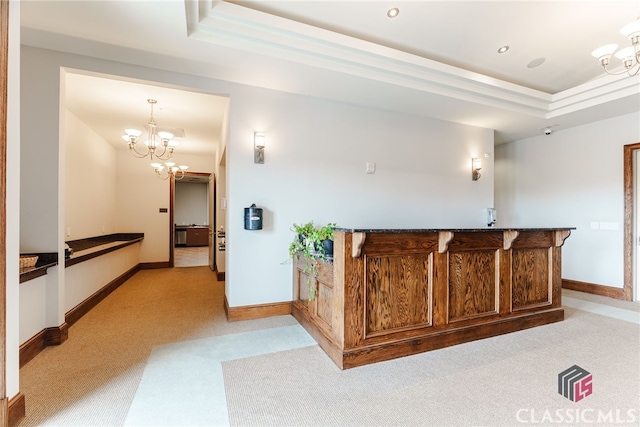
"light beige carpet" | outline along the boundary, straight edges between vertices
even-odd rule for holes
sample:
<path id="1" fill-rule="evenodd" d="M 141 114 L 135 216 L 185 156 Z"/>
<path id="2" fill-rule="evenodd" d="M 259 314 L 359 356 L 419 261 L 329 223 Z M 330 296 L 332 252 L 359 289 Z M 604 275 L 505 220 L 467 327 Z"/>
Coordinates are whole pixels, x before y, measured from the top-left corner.
<path id="1" fill-rule="evenodd" d="M 639 325 L 568 308 L 566 308 L 566 321 L 381 363 L 340 371 L 318 346 L 224 362 L 223 369 L 231 425 L 246 426 L 417 426 L 515 425 L 524 424 L 553 425 L 562 417 L 565 422 L 572 416 L 583 426 L 601 415 L 606 422 L 620 410 L 625 421 L 640 422 L 640 364 Z M 557 374 L 575 364 L 593 374 L 593 394 L 576 404 L 557 393 Z M 599 425 L 615 423 L 595 422 Z"/>
<path id="2" fill-rule="evenodd" d="M 290 316 L 231 323 L 227 322 L 224 311 L 224 282 L 217 282 L 215 273 L 207 267 L 144 270 L 137 273 L 70 328 L 68 340 L 60 346 L 48 347 L 20 370 L 20 390 L 26 398 L 26 417 L 19 426 L 92 426 L 103 425 L 122 426 L 137 389 L 149 356 L 155 346 L 170 343 L 297 324 Z M 174 393 L 188 394 L 190 390 L 173 390 L 167 393 L 168 399 Z"/>

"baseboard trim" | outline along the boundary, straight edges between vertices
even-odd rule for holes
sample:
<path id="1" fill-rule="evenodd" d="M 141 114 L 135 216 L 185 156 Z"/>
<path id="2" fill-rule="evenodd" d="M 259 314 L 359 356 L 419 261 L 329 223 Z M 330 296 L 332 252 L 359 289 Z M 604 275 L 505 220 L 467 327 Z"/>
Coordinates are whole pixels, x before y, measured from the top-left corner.
<path id="1" fill-rule="evenodd" d="M 129 270 L 110 282 L 78 305 L 66 313 L 65 320 L 67 325 L 71 326 L 100 302 L 127 280 L 130 278 L 141 269 L 141 264 L 139 264 Z"/>
<path id="2" fill-rule="evenodd" d="M 562 279 L 562 288 L 572 290 L 593 294 L 617 299 L 626 300 L 627 298 L 623 288 L 616 288 L 608 286 L 566 279 Z"/>
<path id="3" fill-rule="evenodd" d="M 166 261 L 168 262 L 156 262 L 140 263 L 139 266 L 140 270 L 157 269 L 167 268 L 171 268 L 171 264 L 170 261 Z"/>
<path id="4" fill-rule="evenodd" d="M 225 281 L 225 272 L 217 272 L 217 281 Z"/>
<path id="5" fill-rule="evenodd" d="M 19 347 L 19 367 L 21 368 L 48 346 L 59 345 L 68 339 L 68 323 L 64 323 L 57 327 L 50 327 L 44 329 L 35 335 Z"/>
<path id="6" fill-rule="evenodd" d="M 40 353 L 46 346 L 45 341 L 45 328 L 24 343 L 19 347 L 19 367 L 21 368 L 27 363 Z"/>
<path id="7" fill-rule="evenodd" d="M 20 421 L 24 418 L 26 414 L 25 405 L 25 396 L 20 392 L 13 397 L 14 398 L 9 399 L 8 405 L 7 416 L 8 426 L 11 427 L 17 426 Z"/>
<path id="8" fill-rule="evenodd" d="M 44 338 L 46 346 L 60 345 L 68 339 L 68 330 L 69 326 L 66 322 L 61 325 L 57 327 L 49 327 L 45 329 L 45 333 Z"/>
<path id="9" fill-rule="evenodd" d="M 228 321 L 234 321 L 249 320 L 291 314 L 292 310 L 291 308 L 292 302 L 287 302 L 273 303 L 235 307 L 229 307 L 228 301 L 225 295 L 224 305 L 226 316 Z"/>

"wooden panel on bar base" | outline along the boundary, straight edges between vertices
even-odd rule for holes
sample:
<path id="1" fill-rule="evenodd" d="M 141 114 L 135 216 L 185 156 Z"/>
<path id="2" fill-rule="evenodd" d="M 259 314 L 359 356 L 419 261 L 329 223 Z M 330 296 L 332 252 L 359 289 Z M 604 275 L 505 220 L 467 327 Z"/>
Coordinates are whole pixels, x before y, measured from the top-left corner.
<path id="1" fill-rule="evenodd" d="M 379 230 L 360 230 L 336 229 L 335 234 L 333 263 L 314 261 L 318 274 L 309 273 L 309 261 L 299 258 L 294 261 L 292 314 L 313 337 L 336 364 L 343 369 L 400 357 L 529 328 L 563 320 L 564 314 L 561 304 L 561 246 L 570 233 L 570 229 Z"/>

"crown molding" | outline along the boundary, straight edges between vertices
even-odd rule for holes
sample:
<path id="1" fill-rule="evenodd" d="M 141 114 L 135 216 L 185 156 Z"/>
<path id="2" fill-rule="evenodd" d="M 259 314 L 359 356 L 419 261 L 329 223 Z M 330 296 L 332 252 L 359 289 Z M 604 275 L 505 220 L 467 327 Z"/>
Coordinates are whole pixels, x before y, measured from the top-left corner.
<path id="1" fill-rule="evenodd" d="M 622 76 L 607 76 L 556 94 L 550 94 L 435 61 L 426 58 L 320 28 L 227 2 L 218 0 L 210 2 L 187 3 L 187 27 L 190 38 L 255 54 L 308 65 L 455 99 L 489 107 L 503 109 L 543 119 L 553 118 L 605 103 L 637 93 L 639 80 Z"/>
<path id="2" fill-rule="evenodd" d="M 559 93 L 553 95 L 552 101 L 549 105 L 549 111 L 546 118 L 554 118 L 587 109 L 629 97 L 638 97 L 640 94 L 640 75 L 632 76 L 624 75 L 611 75 L 605 74 L 602 77 Z M 640 104 L 640 97 L 638 101 Z"/>
<path id="3" fill-rule="evenodd" d="M 244 51 L 321 68 L 461 100 L 494 107 L 504 108 L 544 118 L 552 96 L 546 93 L 445 64 L 422 57 L 362 40 L 223 1 L 202 2 L 196 7 L 187 8 L 187 23 L 189 38 Z"/>

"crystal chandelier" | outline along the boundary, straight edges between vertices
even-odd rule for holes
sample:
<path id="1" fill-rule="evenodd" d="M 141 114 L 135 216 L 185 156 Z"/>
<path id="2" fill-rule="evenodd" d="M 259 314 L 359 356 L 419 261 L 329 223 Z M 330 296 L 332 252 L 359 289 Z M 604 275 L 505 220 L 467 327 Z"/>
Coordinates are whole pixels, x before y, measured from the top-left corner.
<path id="1" fill-rule="evenodd" d="M 158 127 L 153 115 L 153 108 L 157 101 L 153 99 L 146 99 L 151 108 L 151 113 L 149 121 L 146 126 L 148 133 L 145 143 L 146 152 L 141 152 L 137 149 L 142 144 L 137 144 L 139 138 L 143 132 L 136 129 L 125 129 L 126 134 L 122 136 L 129 148 L 131 153 L 138 158 L 142 158 L 150 156 L 151 160 L 157 159 L 167 161 L 171 159 L 177 143 L 171 139 L 175 136 L 171 133 L 157 130 Z M 160 148 L 163 151 L 159 152 Z"/>
<path id="2" fill-rule="evenodd" d="M 608 74 L 615 75 L 626 73 L 632 76 L 637 74 L 640 70 L 640 18 L 635 21 L 626 25 L 620 29 L 620 33 L 629 38 L 631 42 L 631 46 L 626 47 L 616 52 L 618 44 L 608 44 L 597 49 L 592 52 L 592 56 L 596 57 L 600 62 L 604 69 Z M 613 72 L 608 69 L 609 61 L 614 52 L 616 57 L 621 61 L 625 69 L 620 72 Z"/>
<path id="3" fill-rule="evenodd" d="M 184 178 L 185 172 L 189 166 L 185 165 L 176 166 L 176 163 L 168 161 L 163 164 L 165 165 L 155 162 L 150 164 L 154 169 L 157 176 L 162 179 L 166 180 L 173 176 L 175 180 L 180 180 Z"/>

